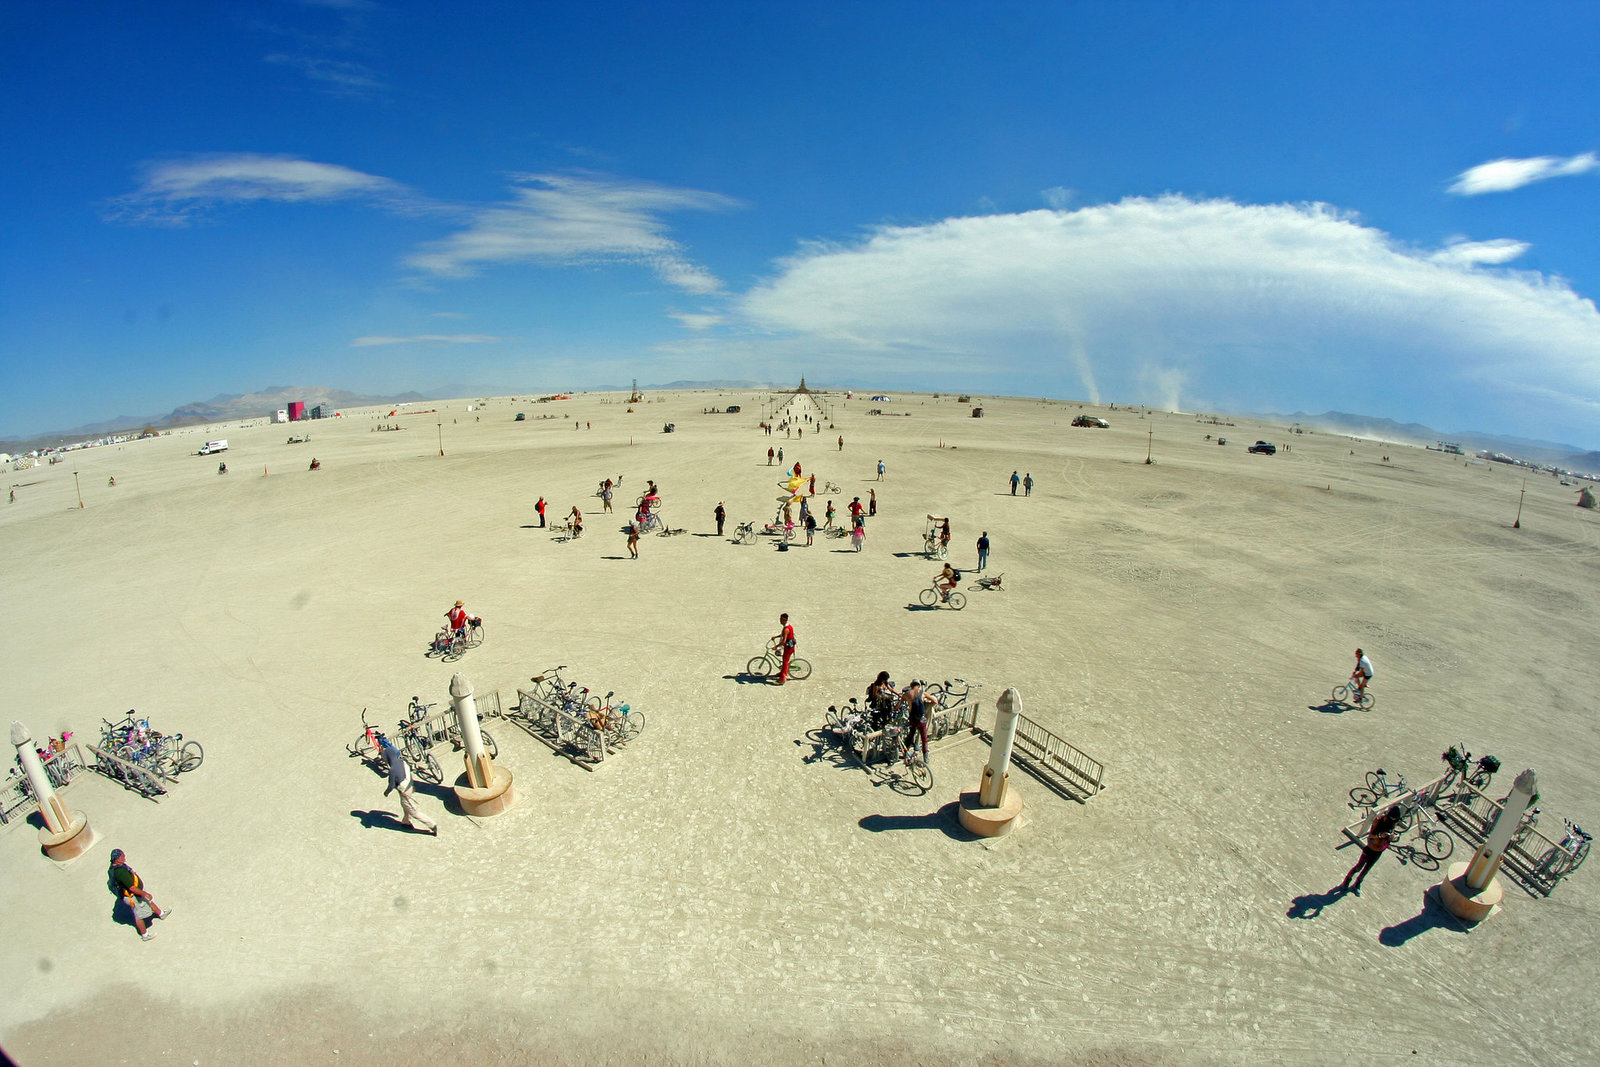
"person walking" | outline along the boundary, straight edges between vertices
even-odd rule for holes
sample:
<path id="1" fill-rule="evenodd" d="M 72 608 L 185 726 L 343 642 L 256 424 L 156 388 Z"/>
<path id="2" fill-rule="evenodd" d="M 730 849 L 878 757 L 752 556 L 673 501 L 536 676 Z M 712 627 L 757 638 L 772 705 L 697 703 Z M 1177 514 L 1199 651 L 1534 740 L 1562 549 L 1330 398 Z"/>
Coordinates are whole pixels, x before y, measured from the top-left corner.
<path id="1" fill-rule="evenodd" d="M 826 504 L 824 529 L 829 530 L 833 528 L 835 522 L 836 512 L 833 500 L 829 499 Z"/>
<path id="2" fill-rule="evenodd" d="M 605 488 L 602 492 L 603 513 L 612 513 L 613 490 L 610 488 Z"/>
<path id="3" fill-rule="evenodd" d="M 782 663 L 777 685 L 785 685 L 796 645 L 795 629 L 789 622 L 789 615 L 783 612 L 780 616 L 780 632 L 772 638 L 774 649 L 781 649 Z"/>
<path id="4" fill-rule="evenodd" d="M 636 561 L 639 557 L 638 553 L 639 533 L 639 527 L 637 522 L 633 522 L 628 525 L 627 532 L 627 547 L 631 557 Z"/>
<path id="5" fill-rule="evenodd" d="M 1031 491 L 1034 483 L 1030 473 L 1025 474 L 1023 481 L 1024 491 L 1024 496 L 1031 496 Z"/>
<path id="6" fill-rule="evenodd" d="M 877 464 L 877 480 L 880 481 L 884 480 L 885 476 L 885 463 L 881 458 Z"/>
<path id="7" fill-rule="evenodd" d="M 1020 482 L 1020 478 L 1017 471 L 1014 470 L 1010 478 L 1010 483 L 1011 495 L 1015 497 Z"/>
<path id="8" fill-rule="evenodd" d="M 976 543 L 978 561 L 977 570 L 981 571 L 985 569 L 990 548 L 990 543 L 985 530 Z"/>
<path id="9" fill-rule="evenodd" d="M 1395 825 L 1402 814 L 1396 805 L 1374 820 L 1369 832 L 1367 842 L 1362 847 L 1362 853 L 1335 891 L 1350 891 L 1359 897 L 1361 884 L 1368 870 L 1373 867 L 1390 845 Z"/>
<path id="10" fill-rule="evenodd" d="M 777 459 L 780 465 L 783 463 L 784 457 L 784 452 L 782 447 L 779 447 L 777 451 Z"/>
<path id="11" fill-rule="evenodd" d="M 716 530 L 718 537 L 723 535 L 724 526 L 726 515 L 725 509 L 723 504 L 720 500 L 714 511 L 717 530 Z"/>
<path id="12" fill-rule="evenodd" d="M 546 517 L 547 503 L 541 495 L 534 506 L 539 517 L 539 528 L 546 528 Z"/>
<path id="13" fill-rule="evenodd" d="M 860 525 L 862 521 L 863 509 L 858 496 L 854 497 L 848 508 L 852 518 L 853 525 Z"/>
<path id="14" fill-rule="evenodd" d="M 875 517 L 877 512 L 876 498 L 875 489 L 869 487 L 868 517 Z"/>
<path id="15" fill-rule="evenodd" d="M 838 438 L 838 451 L 842 451 L 844 442 L 841 434 Z"/>
<path id="16" fill-rule="evenodd" d="M 423 827 L 436 837 L 438 826 L 419 812 L 414 799 L 414 789 L 409 769 L 402 754 L 392 741 L 385 737 L 382 750 L 388 765 L 388 785 L 383 793 L 386 798 L 392 790 L 397 792 L 402 808 L 402 823 L 407 829 L 421 831 Z"/>
<path id="17" fill-rule="evenodd" d="M 806 545 L 809 546 L 813 544 L 814 536 L 817 526 L 816 520 L 814 516 L 808 512 L 804 517 L 804 525 L 806 532 Z"/>
<path id="18" fill-rule="evenodd" d="M 156 903 L 140 878 L 127 863 L 125 851 L 114 848 L 110 855 L 110 879 L 117 887 L 120 897 L 131 913 L 134 925 L 141 939 L 147 941 L 155 938 L 155 930 L 146 928 L 146 920 L 167 918 L 171 914 L 172 908 L 161 909 Z"/>
<path id="19" fill-rule="evenodd" d="M 769 447 L 767 455 L 768 463 L 769 467 L 773 464 L 775 453 L 774 448 Z"/>

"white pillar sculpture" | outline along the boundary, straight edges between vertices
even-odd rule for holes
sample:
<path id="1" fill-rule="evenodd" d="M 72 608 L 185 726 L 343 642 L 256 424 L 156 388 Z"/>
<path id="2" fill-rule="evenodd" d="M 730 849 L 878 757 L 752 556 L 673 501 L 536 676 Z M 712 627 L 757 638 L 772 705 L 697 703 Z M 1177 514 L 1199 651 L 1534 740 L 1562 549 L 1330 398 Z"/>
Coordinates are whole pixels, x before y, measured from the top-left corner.
<path id="1" fill-rule="evenodd" d="M 1010 759 L 1018 719 L 1021 714 L 1021 700 L 1016 688 L 1007 688 L 997 702 L 996 721 L 990 755 L 981 780 L 976 788 L 960 795 L 959 816 L 963 826 L 971 832 L 984 837 L 1002 836 L 1019 824 L 1024 804 L 1020 794 L 1011 789 L 1008 780 Z"/>
<path id="2" fill-rule="evenodd" d="M 514 802 L 513 777 L 508 769 L 496 765 L 484 750 L 471 682 L 459 672 L 451 678 L 450 693 L 464 750 L 465 773 L 453 788 L 464 812 L 470 815 L 491 816 L 507 810 Z"/>
<path id="3" fill-rule="evenodd" d="M 68 810 L 52 785 L 35 749 L 30 731 L 19 721 L 13 721 L 11 729 L 11 739 L 17 750 L 17 756 L 37 803 L 44 826 L 39 832 L 41 847 L 50 858 L 61 861 L 75 858 L 93 843 L 93 834 L 88 831 L 88 820 L 84 812 Z"/>
<path id="4" fill-rule="evenodd" d="M 1513 787 L 1482 845 L 1468 862 L 1452 864 L 1439 887 L 1442 901 L 1452 913 L 1463 920 L 1477 922 L 1487 917 L 1504 896 L 1496 874 L 1526 810 L 1537 798 L 1537 777 L 1530 768 L 1518 775 Z"/>

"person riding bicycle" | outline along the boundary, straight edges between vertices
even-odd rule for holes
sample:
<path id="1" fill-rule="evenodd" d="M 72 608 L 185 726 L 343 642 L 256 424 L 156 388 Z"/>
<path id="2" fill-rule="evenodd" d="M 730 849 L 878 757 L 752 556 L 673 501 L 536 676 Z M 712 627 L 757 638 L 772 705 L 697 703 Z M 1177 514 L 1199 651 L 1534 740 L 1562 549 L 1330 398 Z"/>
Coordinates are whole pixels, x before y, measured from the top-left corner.
<path id="1" fill-rule="evenodd" d="M 959 575 L 951 563 L 946 562 L 941 571 L 934 579 L 934 586 L 940 590 L 941 600 L 947 600 L 950 592 L 958 585 Z"/>
<path id="2" fill-rule="evenodd" d="M 1374 670 L 1369 658 L 1365 655 L 1362 649 L 1355 649 L 1356 665 L 1351 675 L 1351 680 L 1356 684 L 1358 691 L 1358 698 L 1365 695 L 1365 690 L 1374 675 Z"/>

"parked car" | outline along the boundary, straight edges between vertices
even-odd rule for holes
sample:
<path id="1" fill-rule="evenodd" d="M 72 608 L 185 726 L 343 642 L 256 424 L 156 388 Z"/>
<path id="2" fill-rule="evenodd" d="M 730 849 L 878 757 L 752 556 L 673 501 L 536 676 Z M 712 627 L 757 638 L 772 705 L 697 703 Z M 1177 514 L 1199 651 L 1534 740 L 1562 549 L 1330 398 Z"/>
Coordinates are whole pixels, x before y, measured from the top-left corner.
<path id="1" fill-rule="evenodd" d="M 1274 455 L 1277 451 L 1276 446 L 1266 441 L 1259 440 L 1254 444 L 1248 447 L 1247 452 L 1270 455 Z"/>
<path id="2" fill-rule="evenodd" d="M 1079 427 L 1109 428 L 1109 423 L 1105 420 L 1097 417 L 1086 415 L 1080 415 L 1073 419 L 1072 426 Z"/>
<path id="3" fill-rule="evenodd" d="M 526 414 L 520 412 L 516 414 L 514 421 L 526 421 Z"/>
<path id="4" fill-rule="evenodd" d="M 726 413 L 738 413 L 742 410 L 740 405 L 727 406 Z"/>

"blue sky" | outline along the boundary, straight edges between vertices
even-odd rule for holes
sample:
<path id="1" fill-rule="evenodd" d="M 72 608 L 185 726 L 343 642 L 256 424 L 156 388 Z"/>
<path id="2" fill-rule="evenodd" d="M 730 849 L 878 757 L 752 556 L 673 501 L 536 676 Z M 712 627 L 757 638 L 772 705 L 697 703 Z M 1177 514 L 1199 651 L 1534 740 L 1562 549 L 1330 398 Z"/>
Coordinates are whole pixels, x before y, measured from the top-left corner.
<path id="1" fill-rule="evenodd" d="M 125 4 L 14 0 L 0 7 L 0 179 L 7 193 L 0 242 L 0 436 L 18 435 L 277 385 L 320 385 L 382 394 L 462 382 L 537 391 L 641 381 L 727 378 L 1054 396 L 1204 410 L 1361 412 L 1453 430 L 1484 429 L 1600 447 L 1600 4 L 720 3 L 442 3 L 345 0 Z"/>

